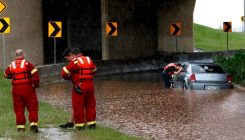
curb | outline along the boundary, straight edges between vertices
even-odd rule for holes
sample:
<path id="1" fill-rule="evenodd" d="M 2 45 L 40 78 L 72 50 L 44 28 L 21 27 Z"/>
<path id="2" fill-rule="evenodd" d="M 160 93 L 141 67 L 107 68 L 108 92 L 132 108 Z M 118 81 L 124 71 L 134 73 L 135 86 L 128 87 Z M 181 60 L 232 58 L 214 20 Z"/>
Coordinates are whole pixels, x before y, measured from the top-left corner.
<path id="1" fill-rule="evenodd" d="M 241 90 L 245 90 L 245 87 L 240 85 L 236 84 L 233 83 L 234 87 L 235 87 Z"/>

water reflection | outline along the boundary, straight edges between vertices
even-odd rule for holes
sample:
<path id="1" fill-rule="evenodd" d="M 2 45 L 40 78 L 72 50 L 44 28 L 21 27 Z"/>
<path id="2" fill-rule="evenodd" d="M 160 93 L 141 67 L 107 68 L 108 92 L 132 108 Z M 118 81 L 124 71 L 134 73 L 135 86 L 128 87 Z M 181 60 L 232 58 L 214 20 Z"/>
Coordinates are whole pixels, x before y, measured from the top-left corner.
<path id="1" fill-rule="evenodd" d="M 119 130 L 128 134 L 132 134 L 138 136 L 142 136 L 148 139 L 235 139 L 243 139 L 245 136 L 245 120 L 243 119 L 245 115 L 244 109 L 245 105 L 244 103 L 245 97 L 244 91 L 236 90 L 208 91 L 186 91 L 178 89 L 173 90 L 169 89 L 164 89 L 159 73 L 150 72 L 150 73 L 120 75 L 97 77 L 95 81 L 95 90 L 97 102 L 97 120 L 101 123 Z M 68 110 L 71 106 L 70 94 L 66 94 L 70 91 L 71 85 L 67 83 L 62 83 L 43 87 L 39 91 L 41 99 L 49 102 L 55 105 L 63 106 Z"/>

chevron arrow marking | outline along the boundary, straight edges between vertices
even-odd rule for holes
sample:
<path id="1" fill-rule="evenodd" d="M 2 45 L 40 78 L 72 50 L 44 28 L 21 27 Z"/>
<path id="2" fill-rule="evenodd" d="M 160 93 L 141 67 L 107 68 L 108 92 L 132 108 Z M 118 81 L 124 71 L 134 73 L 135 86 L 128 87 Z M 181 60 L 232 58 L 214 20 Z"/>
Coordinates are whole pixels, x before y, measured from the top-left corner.
<path id="1" fill-rule="evenodd" d="M 1 1 L 0 2 L 0 13 L 1 13 L 6 9 L 6 5 Z"/>
<path id="2" fill-rule="evenodd" d="M 107 36 L 117 36 L 117 22 L 107 22 L 106 29 Z"/>
<path id="3" fill-rule="evenodd" d="M 0 18 L 0 22 L 2 26 L 1 25 L 0 32 L 1 33 L 10 33 L 10 27 L 9 22 L 10 24 L 10 19 L 8 18 Z"/>
<path id="4" fill-rule="evenodd" d="M 48 36 L 51 37 L 61 37 L 62 35 L 62 23 L 57 21 L 50 21 L 49 23 L 49 27 Z"/>
<path id="5" fill-rule="evenodd" d="M 170 29 L 171 36 L 172 35 L 180 35 L 181 33 L 181 23 L 173 23 L 175 24 L 171 24 Z"/>
<path id="6" fill-rule="evenodd" d="M 223 26 L 224 25 L 223 29 L 224 27 L 224 32 L 231 32 L 232 31 L 231 26 L 231 22 L 224 22 Z"/>

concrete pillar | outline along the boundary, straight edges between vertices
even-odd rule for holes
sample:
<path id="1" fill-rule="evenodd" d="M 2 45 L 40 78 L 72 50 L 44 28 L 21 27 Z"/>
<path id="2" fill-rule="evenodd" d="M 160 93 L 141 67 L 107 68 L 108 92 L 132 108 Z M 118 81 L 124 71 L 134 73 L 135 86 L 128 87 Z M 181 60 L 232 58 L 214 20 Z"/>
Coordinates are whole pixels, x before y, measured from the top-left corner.
<path id="1" fill-rule="evenodd" d="M 176 36 L 170 35 L 170 24 L 178 22 L 181 22 L 182 27 L 182 31 L 181 35 L 177 37 L 177 52 L 181 53 L 184 52 L 193 52 L 193 15 L 195 3 L 195 0 L 170 0 L 166 1 L 163 1 L 160 3 L 160 7 L 157 12 L 158 18 L 158 51 L 164 53 L 172 53 L 176 52 Z"/>
<path id="2" fill-rule="evenodd" d="M 6 59 L 6 66 L 8 66 L 13 59 L 14 61 L 15 50 L 20 48 L 24 50 L 26 55 L 26 59 L 31 61 L 34 65 L 39 65 L 43 64 L 43 42 L 42 15 L 42 1 L 40 0 L 0 0 L 7 5 L 7 8 L 1 13 L 1 17 L 9 17 L 10 19 L 10 34 L 5 34 L 5 45 L 6 49 L 5 53 Z M 3 48 L 2 35 L 0 35 L 0 54 L 1 52 L 0 57 L 1 68 L 3 68 Z"/>
<path id="3" fill-rule="evenodd" d="M 102 30 L 102 56 L 103 60 L 114 59 L 127 59 L 152 56 L 157 52 L 157 22 L 154 2 L 150 0 L 101 0 Z M 105 31 L 106 26 L 106 22 L 118 22 L 118 34 L 116 37 L 106 36 Z"/>
<path id="4" fill-rule="evenodd" d="M 102 60 L 109 60 L 109 43 L 107 39 L 106 32 L 106 23 L 108 20 L 108 1 L 110 0 L 101 0 L 101 29 L 102 33 L 101 31 L 102 35 Z"/>

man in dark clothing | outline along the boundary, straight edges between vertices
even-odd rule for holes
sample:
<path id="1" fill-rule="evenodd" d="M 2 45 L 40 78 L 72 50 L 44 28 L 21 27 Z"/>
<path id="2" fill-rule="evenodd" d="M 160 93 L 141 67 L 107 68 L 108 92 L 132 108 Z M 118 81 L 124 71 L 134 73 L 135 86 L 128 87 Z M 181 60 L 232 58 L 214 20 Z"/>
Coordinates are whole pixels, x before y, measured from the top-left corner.
<path id="1" fill-rule="evenodd" d="M 164 70 L 162 74 L 163 81 L 165 86 L 165 88 L 169 88 L 171 87 L 171 83 L 170 81 L 171 77 L 173 74 L 177 75 L 181 72 L 182 68 L 182 65 L 180 63 L 176 64 L 175 63 L 171 63 L 169 64 L 163 68 Z"/>

